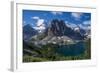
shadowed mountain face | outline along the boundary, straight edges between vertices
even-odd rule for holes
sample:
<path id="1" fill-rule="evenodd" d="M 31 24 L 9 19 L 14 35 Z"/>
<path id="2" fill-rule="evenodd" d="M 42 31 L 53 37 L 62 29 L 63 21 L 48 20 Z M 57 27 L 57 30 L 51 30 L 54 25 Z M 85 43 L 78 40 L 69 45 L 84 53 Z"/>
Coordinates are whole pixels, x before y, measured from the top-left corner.
<path id="1" fill-rule="evenodd" d="M 28 24 L 24 26 L 23 29 L 23 39 L 26 40 L 33 36 L 37 34 L 37 31 L 31 27 L 32 26 Z"/>
<path id="2" fill-rule="evenodd" d="M 56 19 L 54 20 L 52 20 L 49 28 L 48 29 L 48 34 L 50 32 L 52 35 L 57 36 L 63 36 L 66 29 L 66 25 L 65 24 L 62 20 L 60 21 Z"/>
<path id="3" fill-rule="evenodd" d="M 67 36 L 75 40 L 80 40 L 84 39 L 84 36 L 81 35 L 81 32 L 77 31 L 79 32 L 75 31 L 69 27 L 68 28 L 63 20 L 59 20 L 55 19 L 53 20 L 52 20 L 49 28 L 48 29 L 48 35 L 51 36 L 51 35 L 54 36 Z"/>

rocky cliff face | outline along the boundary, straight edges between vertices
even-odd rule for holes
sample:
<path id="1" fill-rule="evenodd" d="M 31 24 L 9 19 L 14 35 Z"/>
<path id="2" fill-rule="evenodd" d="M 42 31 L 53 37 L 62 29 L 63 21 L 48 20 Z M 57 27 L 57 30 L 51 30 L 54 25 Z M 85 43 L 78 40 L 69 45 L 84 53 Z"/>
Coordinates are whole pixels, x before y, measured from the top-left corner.
<path id="1" fill-rule="evenodd" d="M 48 29 L 48 35 L 61 36 L 63 36 L 66 29 L 66 27 L 65 23 L 61 20 L 60 20 L 54 19 L 56 20 L 52 20 L 49 28 Z"/>
<path id="2" fill-rule="evenodd" d="M 48 36 L 61 36 L 59 37 L 63 36 L 67 36 L 73 39 L 80 40 L 84 39 L 84 36 L 80 34 L 82 33 L 80 32 L 75 31 L 69 27 L 68 28 L 63 20 L 59 20 L 55 19 L 53 20 L 52 20 L 49 28 L 48 29 Z"/>

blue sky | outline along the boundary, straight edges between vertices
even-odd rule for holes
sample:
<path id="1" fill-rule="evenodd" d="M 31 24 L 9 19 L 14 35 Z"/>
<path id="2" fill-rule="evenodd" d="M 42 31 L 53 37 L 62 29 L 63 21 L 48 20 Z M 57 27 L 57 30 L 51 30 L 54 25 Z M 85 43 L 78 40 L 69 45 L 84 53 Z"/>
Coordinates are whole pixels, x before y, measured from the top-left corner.
<path id="1" fill-rule="evenodd" d="M 43 23 L 43 27 L 45 25 L 46 26 L 51 20 L 55 19 L 64 20 L 67 25 L 67 23 L 72 26 L 76 25 L 80 25 L 81 27 L 86 26 L 90 26 L 91 24 L 91 13 L 76 12 L 66 12 L 68 11 L 64 12 L 58 11 L 59 12 L 53 11 L 44 11 L 30 10 L 23 10 L 23 25 L 31 24 L 34 28 L 35 27 L 38 25 Z"/>

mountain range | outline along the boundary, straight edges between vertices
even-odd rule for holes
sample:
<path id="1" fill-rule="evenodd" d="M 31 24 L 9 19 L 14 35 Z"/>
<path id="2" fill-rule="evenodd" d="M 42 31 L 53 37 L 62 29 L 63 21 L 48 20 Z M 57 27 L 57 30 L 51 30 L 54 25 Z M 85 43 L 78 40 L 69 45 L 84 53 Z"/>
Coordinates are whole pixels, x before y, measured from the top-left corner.
<path id="1" fill-rule="evenodd" d="M 79 28 L 80 27 L 75 28 L 71 29 L 73 28 L 67 26 L 63 20 L 53 19 L 43 32 L 40 33 L 36 30 L 30 25 L 29 24 L 24 26 L 23 29 L 23 38 L 24 40 L 28 40 L 34 43 L 35 44 L 39 44 L 54 43 L 60 43 L 65 41 L 69 42 L 68 41 L 72 42 L 76 40 L 84 40 L 87 36 L 88 35 L 90 34 L 90 32 L 83 29 Z M 88 32 L 88 34 L 86 33 Z"/>

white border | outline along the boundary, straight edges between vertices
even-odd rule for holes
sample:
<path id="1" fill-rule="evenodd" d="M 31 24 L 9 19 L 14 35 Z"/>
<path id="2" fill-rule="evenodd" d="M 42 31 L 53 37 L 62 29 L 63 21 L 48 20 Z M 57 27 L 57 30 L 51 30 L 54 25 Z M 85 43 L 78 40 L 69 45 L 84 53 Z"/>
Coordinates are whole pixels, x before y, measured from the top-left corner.
<path id="1" fill-rule="evenodd" d="M 13 37 L 12 56 L 13 54 L 12 59 L 12 66 L 11 68 L 13 71 L 18 70 L 16 71 L 33 70 L 40 70 L 60 68 L 73 67 L 87 66 L 96 65 L 97 61 L 96 63 L 96 46 L 93 44 L 95 44 L 94 40 L 95 42 L 95 31 L 93 30 L 96 30 L 96 10 L 95 8 L 81 7 L 64 6 L 58 5 L 47 5 L 43 4 L 45 5 L 30 3 L 22 3 L 14 2 L 13 5 L 14 8 L 12 8 L 14 12 L 12 12 L 14 17 L 11 18 L 13 19 L 12 22 L 14 24 L 12 29 L 13 33 L 12 32 L 13 36 L 11 37 Z M 22 63 L 22 24 L 21 26 L 22 22 L 22 11 L 23 9 L 32 10 L 41 10 L 56 11 L 63 11 L 67 12 L 65 11 L 76 12 L 90 12 L 91 14 L 91 25 L 92 37 L 91 37 L 92 39 L 91 46 L 92 44 L 91 49 L 91 60 L 82 60 L 68 61 L 64 61 L 48 62 L 38 62 L 26 63 Z"/>

